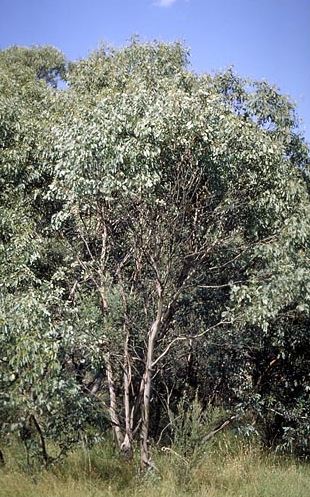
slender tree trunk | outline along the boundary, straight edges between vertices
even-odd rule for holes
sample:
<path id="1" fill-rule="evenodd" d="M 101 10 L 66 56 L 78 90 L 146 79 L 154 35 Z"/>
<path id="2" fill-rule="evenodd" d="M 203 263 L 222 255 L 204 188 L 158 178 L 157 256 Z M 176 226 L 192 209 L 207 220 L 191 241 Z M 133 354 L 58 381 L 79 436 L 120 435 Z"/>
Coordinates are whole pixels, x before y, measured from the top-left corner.
<path id="1" fill-rule="evenodd" d="M 150 401 L 152 381 L 152 370 L 154 350 L 161 323 L 163 312 L 163 306 L 161 286 L 158 283 L 157 287 L 158 295 L 157 313 L 156 318 L 151 327 L 149 334 L 145 370 L 143 378 L 143 393 L 142 416 L 141 439 L 141 465 L 142 469 L 146 469 L 152 467 L 152 464 L 149 451 L 149 440 L 150 406 Z"/>
<path id="2" fill-rule="evenodd" d="M 109 413 L 110 411 L 110 417 L 114 434 L 119 448 L 121 449 L 123 441 L 123 437 L 117 412 L 117 408 L 115 388 L 113 373 L 110 358 L 110 354 L 108 353 L 105 358 L 107 379 L 108 383 L 110 402 Z"/>
<path id="3" fill-rule="evenodd" d="M 125 328 L 126 335 L 124 349 L 124 397 L 125 419 L 125 436 L 121 448 L 123 454 L 125 458 L 132 459 L 132 428 L 131 421 L 130 398 L 131 372 L 131 367 L 129 351 L 129 333 Z M 126 328 L 126 325 L 123 326 Z"/>
<path id="4" fill-rule="evenodd" d="M 32 421 L 33 424 L 39 436 L 41 444 L 41 450 L 44 463 L 44 464 L 47 469 L 50 459 L 50 458 L 47 452 L 46 444 L 44 435 L 39 423 L 33 413 L 30 417 L 30 422 Z"/>

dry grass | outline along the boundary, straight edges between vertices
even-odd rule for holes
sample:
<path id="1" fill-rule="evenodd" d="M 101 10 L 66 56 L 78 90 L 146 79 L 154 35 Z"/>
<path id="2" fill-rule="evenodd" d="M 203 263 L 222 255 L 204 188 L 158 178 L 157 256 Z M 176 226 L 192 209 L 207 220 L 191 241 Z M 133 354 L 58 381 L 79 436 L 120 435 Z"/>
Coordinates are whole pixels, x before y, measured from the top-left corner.
<path id="1" fill-rule="evenodd" d="M 23 465 L 23 455 L 19 448 L 13 447 L 5 450 L 7 461 L 6 466 L 0 470 L 0 497 L 174 497 L 310 497 L 310 466 L 296 461 L 265 454 L 258 447 L 241 444 L 235 446 L 224 438 L 193 464 L 191 459 L 187 459 L 172 451 L 158 451 L 154 456 L 158 471 L 144 476 L 139 475 L 137 461 L 130 464 L 120 461 L 110 445 L 94 449 L 89 452 L 80 450 L 71 454 L 63 464 L 48 471 L 30 473 Z"/>

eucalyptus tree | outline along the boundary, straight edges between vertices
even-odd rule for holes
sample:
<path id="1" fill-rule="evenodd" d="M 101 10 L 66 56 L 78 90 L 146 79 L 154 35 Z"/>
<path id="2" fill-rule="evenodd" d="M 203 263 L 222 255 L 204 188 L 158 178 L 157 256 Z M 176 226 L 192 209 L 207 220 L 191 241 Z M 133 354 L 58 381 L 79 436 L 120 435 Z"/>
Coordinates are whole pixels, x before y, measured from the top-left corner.
<path id="1" fill-rule="evenodd" d="M 290 291 L 285 281 L 286 269 L 278 258 L 284 254 L 292 271 L 296 260 L 294 242 L 299 212 L 308 216 L 309 200 L 303 176 L 308 158 L 307 147 L 295 129 L 294 109 L 290 102 L 267 84 L 244 81 L 229 72 L 213 77 L 195 75 L 187 70 L 187 52 L 179 45 L 150 44 L 142 45 L 135 41 L 128 47 L 119 51 L 102 49 L 85 60 L 72 65 L 68 75 L 71 111 L 53 131 L 55 174 L 49 196 L 61 203 L 62 207 L 54 218 L 54 225 L 69 241 L 76 278 L 73 287 L 78 299 L 89 298 L 100 311 L 93 329 L 84 330 L 89 341 L 97 341 L 98 360 L 103 362 L 107 378 L 111 421 L 120 449 L 131 454 L 133 437 L 140 431 L 142 466 L 150 466 L 149 435 L 153 378 L 159 374 L 168 355 L 177 344 L 193 342 L 220 328 L 223 342 L 228 331 L 250 323 L 265 328 L 293 300 L 296 290 Z M 225 291 L 210 311 L 192 322 L 193 308 L 201 309 L 213 290 Z M 306 250 L 307 227 L 300 238 L 300 250 Z M 275 283 L 283 276 L 283 285 Z"/>
<path id="2" fill-rule="evenodd" d="M 57 81 L 63 74 L 65 63 L 63 55 L 51 47 L 31 48 L 13 47 L 0 52 L 0 85 L 1 89 L 0 106 L 0 269 L 0 378 L 1 432 L 18 432 L 30 454 L 34 448 L 46 465 L 51 461 L 47 440 L 52 439 L 59 445 L 60 453 L 65 452 L 78 437 L 79 432 L 90 411 L 86 409 L 88 398 L 82 396 L 74 375 L 70 375 L 64 366 L 70 343 L 65 302 L 62 295 L 62 290 L 54 276 L 65 254 L 64 245 L 51 236 L 50 220 L 55 208 L 45 197 L 52 175 L 52 164 L 46 161 L 49 129 L 56 122 L 60 106 L 55 104 L 58 100 L 55 88 Z M 72 411 L 70 405 L 76 403 L 76 409 Z"/>
<path id="3" fill-rule="evenodd" d="M 48 48 L 22 49 L 16 47 L 0 53 L 1 93 L 1 252 L 1 396 L 6 419 L 24 429 L 35 430 L 43 459 L 49 460 L 45 438 L 54 438 L 64 449 L 91 423 L 98 424 L 98 407 L 108 413 L 121 453 L 131 457 L 135 438 L 141 438 L 141 466 L 152 467 L 149 445 L 156 424 L 164 428 L 156 404 L 168 390 L 166 402 L 173 394 L 175 403 L 193 380 L 195 361 L 197 385 L 211 403 L 214 397 L 227 408 L 255 409 L 267 426 L 271 413 L 280 412 L 287 442 L 298 444 L 306 431 L 307 382 L 307 357 L 300 352 L 307 342 L 306 327 L 309 310 L 309 231 L 308 148 L 298 130 L 293 104 L 270 85 L 240 79 L 230 70 L 214 76 L 196 75 L 187 69 L 188 53 L 180 44 L 141 44 L 136 40 L 122 50 L 102 48 L 85 59 L 70 64 L 65 75 L 65 62 L 60 53 Z M 69 86 L 63 90 L 56 89 L 59 77 L 66 77 Z M 279 386 L 279 396 L 266 379 L 273 378 Z M 295 399 L 298 405 L 290 419 L 289 412 Z M 284 371 L 287 366 L 294 373 L 290 376 Z M 12 393 L 10 402 L 5 391 Z"/>

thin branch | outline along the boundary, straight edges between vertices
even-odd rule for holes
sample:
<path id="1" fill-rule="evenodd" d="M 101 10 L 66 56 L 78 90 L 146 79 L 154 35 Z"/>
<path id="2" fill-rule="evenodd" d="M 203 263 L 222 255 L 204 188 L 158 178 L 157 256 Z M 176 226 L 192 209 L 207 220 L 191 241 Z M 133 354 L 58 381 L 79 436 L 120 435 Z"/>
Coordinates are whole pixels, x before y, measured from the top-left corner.
<path id="1" fill-rule="evenodd" d="M 174 344 L 179 341 L 186 341 L 199 338 L 203 336 L 212 330 L 221 325 L 230 323 L 230 321 L 221 321 L 216 324 L 201 332 L 195 335 L 183 336 L 177 337 L 171 341 L 162 353 L 157 359 L 153 361 L 152 366 L 153 368 L 163 357 L 167 356 L 166 355 Z"/>
<path id="2" fill-rule="evenodd" d="M 219 427 L 213 430 L 208 434 L 204 437 L 202 441 L 203 443 L 208 441 L 212 438 L 219 432 L 221 431 L 233 422 L 239 416 L 233 415 L 228 419 L 223 422 L 222 423 Z"/>
<path id="3" fill-rule="evenodd" d="M 233 281 L 225 284 L 219 285 L 200 285 L 196 286 L 199 288 L 210 289 L 216 289 L 228 287 L 234 284 L 244 283 L 244 281 L 240 281 L 242 280 L 238 281 Z"/>

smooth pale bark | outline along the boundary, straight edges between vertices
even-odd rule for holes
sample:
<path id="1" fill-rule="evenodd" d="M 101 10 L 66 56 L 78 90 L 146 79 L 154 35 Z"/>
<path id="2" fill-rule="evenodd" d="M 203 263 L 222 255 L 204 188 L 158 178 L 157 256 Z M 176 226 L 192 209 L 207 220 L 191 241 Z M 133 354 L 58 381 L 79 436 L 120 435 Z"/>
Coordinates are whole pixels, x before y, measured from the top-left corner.
<path id="1" fill-rule="evenodd" d="M 106 367 L 106 372 L 109 392 L 110 402 L 109 410 L 110 414 L 110 417 L 114 434 L 117 441 L 118 447 L 121 449 L 124 438 L 120 426 L 120 424 L 117 412 L 117 408 L 115 388 L 113 373 L 110 358 L 110 354 L 107 354 L 105 359 Z"/>
<path id="2" fill-rule="evenodd" d="M 131 421 L 130 398 L 131 372 L 131 367 L 129 349 L 128 345 L 129 343 L 129 334 L 127 330 L 126 335 L 124 350 L 124 398 L 125 420 L 125 436 L 121 448 L 123 455 L 127 458 L 131 458 L 133 454 L 132 447 L 132 426 Z"/>
<path id="3" fill-rule="evenodd" d="M 148 342 L 145 370 L 143 378 L 143 393 L 142 416 L 141 439 L 141 466 L 144 470 L 152 466 L 149 450 L 149 439 L 150 407 L 150 403 L 152 380 L 152 372 L 154 349 L 159 331 L 163 314 L 163 307 L 162 292 L 159 283 L 157 286 L 158 296 L 157 313 L 156 318 L 152 325 L 149 333 Z"/>

